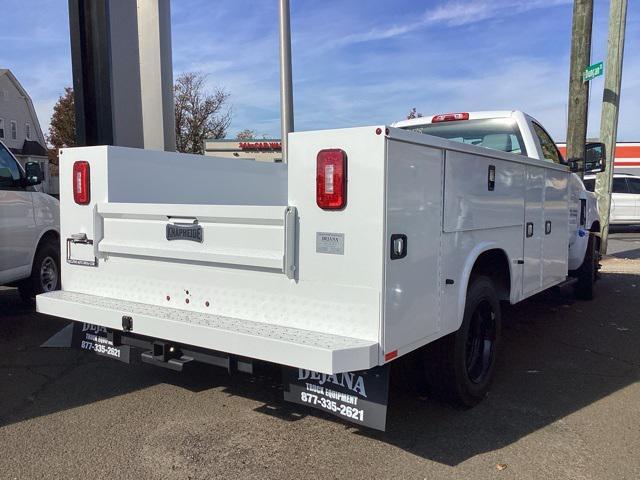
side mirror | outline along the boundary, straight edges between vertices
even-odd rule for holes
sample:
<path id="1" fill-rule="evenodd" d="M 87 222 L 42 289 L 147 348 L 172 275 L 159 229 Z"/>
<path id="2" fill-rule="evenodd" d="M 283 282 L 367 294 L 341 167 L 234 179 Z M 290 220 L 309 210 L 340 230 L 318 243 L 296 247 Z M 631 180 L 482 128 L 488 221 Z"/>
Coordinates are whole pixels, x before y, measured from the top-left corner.
<path id="1" fill-rule="evenodd" d="M 593 173 L 604 172 L 606 168 L 606 149 L 604 144 L 600 142 L 591 142 L 586 144 L 585 151 L 584 173 Z"/>
<path id="2" fill-rule="evenodd" d="M 590 142 L 585 145 L 585 159 L 578 158 L 568 159 L 568 165 L 571 172 L 578 172 L 582 171 L 584 174 L 601 172 L 605 171 L 606 165 L 606 153 L 605 145 L 600 142 Z"/>
<path id="3" fill-rule="evenodd" d="M 43 173 L 41 169 L 40 164 L 36 162 L 27 162 L 25 166 L 26 186 L 33 186 L 41 184 L 43 180 Z"/>

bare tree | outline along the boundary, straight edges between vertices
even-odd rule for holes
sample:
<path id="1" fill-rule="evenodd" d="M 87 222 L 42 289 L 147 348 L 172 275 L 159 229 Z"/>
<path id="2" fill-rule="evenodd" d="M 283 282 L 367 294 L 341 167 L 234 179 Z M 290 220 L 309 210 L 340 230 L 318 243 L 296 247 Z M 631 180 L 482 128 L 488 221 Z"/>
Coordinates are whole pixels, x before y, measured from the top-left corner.
<path id="1" fill-rule="evenodd" d="M 410 111 L 408 115 L 407 114 L 407 119 L 412 119 L 419 118 L 423 117 L 423 114 L 419 112 L 417 112 L 417 110 L 414 106 Z"/>
<path id="2" fill-rule="evenodd" d="M 213 94 L 208 93 L 205 88 L 206 75 L 195 72 L 188 72 L 180 75 L 174 83 L 176 146 L 178 152 L 204 154 L 204 143 L 207 138 L 224 138 L 231 121 L 231 110 L 228 105 L 229 95 L 223 88 L 217 88 Z"/>
<path id="3" fill-rule="evenodd" d="M 238 140 L 242 141 L 251 140 L 256 138 L 256 132 L 253 130 L 249 129 L 245 129 L 237 133 L 236 138 Z"/>

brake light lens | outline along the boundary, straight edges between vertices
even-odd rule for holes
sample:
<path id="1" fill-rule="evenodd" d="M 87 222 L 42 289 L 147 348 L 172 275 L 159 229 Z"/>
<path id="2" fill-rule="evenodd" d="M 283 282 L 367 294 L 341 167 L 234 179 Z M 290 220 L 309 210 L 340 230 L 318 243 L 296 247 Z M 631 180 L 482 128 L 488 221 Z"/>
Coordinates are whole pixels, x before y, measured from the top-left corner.
<path id="1" fill-rule="evenodd" d="M 326 149 L 319 152 L 317 156 L 316 195 L 317 204 L 320 208 L 328 210 L 335 210 L 344 208 L 346 204 L 347 170 L 347 160 L 346 153 L 340 149 Z"/>
<path id="2" fill-rule="evenodd" d="M 73 166 L 73 194 L 75 203 L 82 205 L 87 205 L 90 201 L 90 167 L 88 161 L 76 161 Z"/>
<path id="3" fill-rule="evenodd" d="M 469 120 L 469 113 L 464 112 L 462 113 L 451 113 L 436 115 L 432 118 L 432 123 L 436 123 L 452 121 Z"/>

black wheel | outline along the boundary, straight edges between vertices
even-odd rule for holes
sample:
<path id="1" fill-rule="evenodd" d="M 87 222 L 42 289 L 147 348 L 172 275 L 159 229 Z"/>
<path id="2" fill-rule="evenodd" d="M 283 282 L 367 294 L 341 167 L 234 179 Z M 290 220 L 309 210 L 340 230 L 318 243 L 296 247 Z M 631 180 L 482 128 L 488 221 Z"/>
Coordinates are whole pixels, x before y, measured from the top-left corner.
<path id="1" fill-rule="evenodd" d="M 598 239 L 594 235 L 590 235 L 583 263 L 576 272 L 576 274 L 578 281 L 575 287 L 575 293 L 578 298 L 585 300 L 590 300 L 594 298 L 595 287 L 594 287 L 597 275 L 599 260 Z"/>
<path id="2" fill-rule="evenodd" d="M 36 253 L 32 269 L 31 276 L 22 283 L 19 287 L 19 291 L 22 298 L 28 302 L 32 302 L 36 295 L 60 289 L 61 282 L 60 275 L 60 257 L 58 244 L 53 242 L 48 242 L 41 245 Z"/>
<path id="3" fill-rule="evenodd" d="M 463 322 L 459 330 L 433 343 L 425 349 L 424 360 L 424 367 L 428 392 L 437 397 L 459 408 L 469 408 L 480 402 L 487 394 L 493 377 L 501 332 L 501 319 L 500 304 L 492 281 L 489 277 L 479 276 L 471 279 L 467 292 Z"/>

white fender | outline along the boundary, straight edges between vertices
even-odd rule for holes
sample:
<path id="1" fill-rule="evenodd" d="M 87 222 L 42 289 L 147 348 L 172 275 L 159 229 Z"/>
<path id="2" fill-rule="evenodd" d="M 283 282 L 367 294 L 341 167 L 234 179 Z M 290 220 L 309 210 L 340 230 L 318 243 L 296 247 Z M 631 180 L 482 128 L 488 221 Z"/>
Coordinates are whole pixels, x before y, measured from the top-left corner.
<path id="1" fill-rule="evenodd" d="M 461 326 L 463 319 L 466 300 L 466 294 L 468 287 L 471 272 L 478 258 L 485 252 L 492 250 L 499 250 L 504 253 L 509 266 L 510 286 L 510 294 L 513 300 L 515 290 L 512 283 L 514 278 L 513 271 L 512 262 L 507 252 L 495 242 L 483 241 L 474 247 L 468 255 L 463 268 L 458 294 L 458 317 L 455 331 Z"/>

